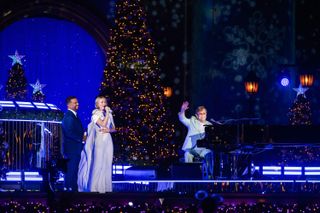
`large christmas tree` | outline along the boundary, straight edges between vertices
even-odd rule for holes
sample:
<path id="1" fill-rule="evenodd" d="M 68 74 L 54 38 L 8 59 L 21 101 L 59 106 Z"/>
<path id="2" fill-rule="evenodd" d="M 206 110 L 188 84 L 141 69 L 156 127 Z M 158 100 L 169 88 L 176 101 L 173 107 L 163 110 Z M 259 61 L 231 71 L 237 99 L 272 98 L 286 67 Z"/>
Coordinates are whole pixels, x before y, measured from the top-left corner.
<path id="1" fill-rule="evenodd" d="M 291 125 L 311 125 L 312 123 L 312 118 L 311 105 L 307 98 L 306 99 L 305 93 L 308 89 L 309 88 L 304 88 L 300 86 L 296 88 L 293 89 L 297 92 L 297 96 L 292 106 L 289 110 L 288 117 L 289 115 L 289 121 Z"/>
<path id="2" fill-rule="evenodd" d="M 155 46 L 148 31 L 146 24 L 146 17 L 143 9 L 140 0 L 121 1 L 116 4 L 116 9 L 115 24 L 110 33 L 107 55 L 107 61 L 104 73 L 104 79 L 101 84 L 101 94 L 107 96 L 109 100 L 109 104 L 114 110 L 116 126 L 118 127 L 118 132 L 113 136 L 117 139 L 115 145 L 119 144 L 119 150 L 115 150 L 115 161 L 129 162 L 132 163 L 154 164 L 159 160 L 176 156 L 175 146 L 169 142 L 174 130 L 172 125 L 168 123 L 168 113 L 166 105 L 166 98 L 163 93 L 159 75 L 158 60 L 155 53 Z"/>
<path id="3" fill-rule="evenodd" d="M 25 73 L 22 66 L 22 62 L 21 59 L 25 56 L 19 55 L 18 50 L 17 52 L 16 50 L 15 55 L 9 55 L 9 57 L 13 60 L 11 69 L 9 71 L 9 76 L 6 85 L 6 98 L 9 100 L 26 100 L 27 96 L 27 80 L 25 76 Z"/>

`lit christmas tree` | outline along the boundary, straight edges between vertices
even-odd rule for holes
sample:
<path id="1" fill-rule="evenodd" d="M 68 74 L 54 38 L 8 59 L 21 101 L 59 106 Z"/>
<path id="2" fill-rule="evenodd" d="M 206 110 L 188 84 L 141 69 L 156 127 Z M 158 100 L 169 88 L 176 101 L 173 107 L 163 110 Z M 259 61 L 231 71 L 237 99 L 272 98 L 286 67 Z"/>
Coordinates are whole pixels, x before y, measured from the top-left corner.
<path id="1" fill-rule="evenodd" d="M 15 55 L 9 55 L 9 57 L 13 60 L 11 69 L 9 71 L 9 77 L 7 81 L 6 88 L 6 98 L 9 100 L 26 100 L 27 96 L 27 80 L 22 66 L 22 62 L 21 59 L 25 56 L 19 55 L 18 51 L 15 51 Z"/>
<path id="2" fill-rule="evenodd" d="M 31 87 L 33 87 L 33 91 L 32 100 L 36 102 L 44 102 L 45 98 L 45 96 L 42 90 L 46 85 L 44 84 L 40 84 L 39 80 L 37 80 L 35 84 L 30 84 Z"/>
<path id="3" fill-rule="evenodd" d="M 307 99 L 305 95 L 305 92 L 309 89 L 307 88 L 303 88 L 300 84 L 299 88 L 295 88 L 293 89 L 297 92 L 297 96 L 292 106 L 289 110 L 289 114 L 288 112 L 289 117 L 289 121 L 291 125 L 311 125 L 312 123 L 312 115 L 310 102 Z"/>
<path id="4" fill-rule="evenodd" d="M 104 79 L 101 84 L 100 90 L 101 94 L 107 96 L 110 101 L 110 105 L 114 111 L 116 124 L 118 131 L 114 136 L 118 144 L 120 144 L 119 152 L 115 152 L 115 161 L 129 162 L 137 164 L 155 164 L 159 160 L 176 156 L 175 145 L 170 143 L 170 139 L 174 131 L 173 125 L 168 123 L 168 111 L 165 103 L 166 99 L 163 93 L 159 75 L 158 60 L 155 53 L 155 46 L 147 29 L 145 13 L 142 8 L 140 0 L 132 0 L 130 1 L 118 1 L 116 7 L 115 26 L 110 32 L 107 54 L 107 61 L 104 73 Z"/>

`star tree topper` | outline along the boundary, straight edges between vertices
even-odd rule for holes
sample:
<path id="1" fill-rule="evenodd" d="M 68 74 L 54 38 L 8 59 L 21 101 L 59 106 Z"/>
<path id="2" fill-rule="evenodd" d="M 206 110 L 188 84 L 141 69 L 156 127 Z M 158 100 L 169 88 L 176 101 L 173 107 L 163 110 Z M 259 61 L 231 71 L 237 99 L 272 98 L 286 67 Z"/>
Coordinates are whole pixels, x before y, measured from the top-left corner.
<path id="1" fill-rule="evenodd" d="M 22 65 L 22 61 L 21 61 L 23 57 L 24 59 L 25 55 L 19 55 L 18 51 L 16 49 L 15 54 L 16 55 L 8 55 L 8 57 L 10 57 L 13 61 L 12 60 L 12 65 L 14 65 L 16 63 L 20 64 L 21 65 Z"/>
<path id="2" fill-rule="evenodd" d="M 301 84 L 300 84 L 298 88 L 293 88 L 293 90 L 297 92 L 297 98 L 299 95 L 303 95 L 303 97 L 307 97 L 305 95 L 305 93 L 309 88 L 302 87 Z"/>
<path id="3" fill-rule="evenodd" d="M 45 84 L 40 84 L 39 80 L 37 79 L 36 83 L 34 84 L 30 84 L 31 87 L 33 87 L 33 94 L 37 93 L 38 92 L 42 93 L 42 89 L 47 85 Z"/>

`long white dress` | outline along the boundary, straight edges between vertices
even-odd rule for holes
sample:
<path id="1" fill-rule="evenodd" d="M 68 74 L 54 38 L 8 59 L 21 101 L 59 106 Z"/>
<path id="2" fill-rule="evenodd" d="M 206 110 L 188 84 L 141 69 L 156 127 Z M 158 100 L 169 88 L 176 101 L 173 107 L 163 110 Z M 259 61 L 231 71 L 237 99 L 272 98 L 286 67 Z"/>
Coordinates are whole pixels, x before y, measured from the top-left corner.
<path id="1" fill-rule="evenodd" d="M 99 118 L 106 119 L 106 118 L 102 111 L 98 110 L 94 110 L 92 114 L 91 122 L 88 126 L 88 136 L 83 150 L 81 154 L 81 158 L 79 166 L 78 175 L 78 190 L 81 192 L 96 192 L 103 193 L 112 191 L 112 171 L 113 149 L 113 143 L 112 138 L 110 133 L 103 133 L 99 131 L 101 127 L 96 123 Z M 110 128 L 114 127 L 113 117 L 111 113 L 107 116 L 109 117 L 106 127 Z"/>

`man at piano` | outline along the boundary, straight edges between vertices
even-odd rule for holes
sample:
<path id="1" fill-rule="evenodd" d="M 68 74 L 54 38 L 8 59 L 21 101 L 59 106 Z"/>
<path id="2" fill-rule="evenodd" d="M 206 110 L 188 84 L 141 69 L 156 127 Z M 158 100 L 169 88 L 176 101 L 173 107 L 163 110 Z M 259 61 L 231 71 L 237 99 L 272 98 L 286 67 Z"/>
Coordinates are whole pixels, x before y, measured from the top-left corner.
<path id="1" fill-rule="evenodd" d="M 199 106 L 196 110 L 196 114 L 190 118 L 186 118 L 185 112 L 189 107 L 189 103 L 186 101 L 182 103 L 180 112 L 178 113 L 179 119 L 188 129 L 187 135 L 184 142 L 182 149 L 184 152 L 184 158 L 186 163 L 192 163 L 195 157 L 200 157 L 204 159 L 206 164 L 207 172 L 206 176 L 208 179 L 213 178 L 213 153 L 211 150 L 204 147 L 197 147 L 197 140 L 202 140 L 205 136 L 205 126 L 213 124 L 205 119 L 207 119 L 207 109 L 203 106 Z"/>

